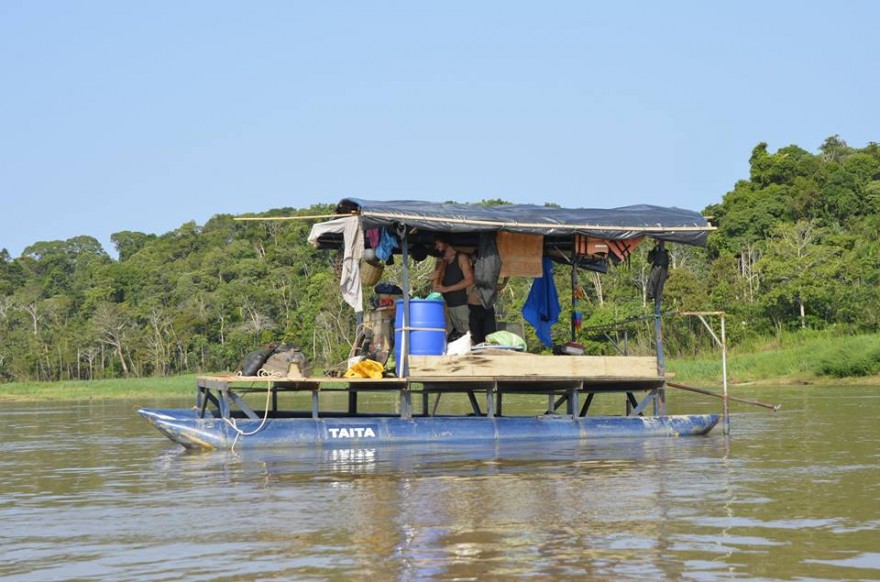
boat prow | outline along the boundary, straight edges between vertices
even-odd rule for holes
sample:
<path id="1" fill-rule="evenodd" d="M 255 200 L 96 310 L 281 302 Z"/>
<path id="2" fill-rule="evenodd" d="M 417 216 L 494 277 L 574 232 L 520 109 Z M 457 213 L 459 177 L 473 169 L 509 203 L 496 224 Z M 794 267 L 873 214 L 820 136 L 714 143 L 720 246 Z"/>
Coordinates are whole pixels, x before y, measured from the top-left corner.
<path id="1" fill-rule="evenodd" d="M 189 449 L 227 449 L 225 432 L 210 418 L 199 418 L 195 410 L 191 409 L 155 409 L 141 408 L 137 412 L 163 434 L 173 441 L 180 444 Z"/>

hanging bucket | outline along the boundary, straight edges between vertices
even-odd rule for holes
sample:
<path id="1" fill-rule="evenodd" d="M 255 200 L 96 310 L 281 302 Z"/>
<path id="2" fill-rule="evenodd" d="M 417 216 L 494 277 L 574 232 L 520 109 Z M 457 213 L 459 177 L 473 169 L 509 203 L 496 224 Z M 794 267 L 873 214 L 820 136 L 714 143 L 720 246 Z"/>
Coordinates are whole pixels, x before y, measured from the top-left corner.
<path id="1" fill-rule="evenodd" d="M 381 279 L 384 269 L 384 264 L 379 262 L 378 266 L 364 260 L 361 260 L 360 267 L 360 275 L 362 284 L 366 286 L 374 286 Z"/>
<path id="2" fill-rule="evenodd" d="M 444 355 L 446 346 L 446 329 L 445 306 L 444 301 L 411 299 L 409 303 L 409 329 L 408 354 L 413 355 Z M 402 300 L 396 300 L 395 330 L 395 359 L 397 376 L 401 375 L 402 358 L 401 354 L 403 330 L 403 320 L 404 304 Z M 403 375 L 409 374 L 407 369 Z"/>

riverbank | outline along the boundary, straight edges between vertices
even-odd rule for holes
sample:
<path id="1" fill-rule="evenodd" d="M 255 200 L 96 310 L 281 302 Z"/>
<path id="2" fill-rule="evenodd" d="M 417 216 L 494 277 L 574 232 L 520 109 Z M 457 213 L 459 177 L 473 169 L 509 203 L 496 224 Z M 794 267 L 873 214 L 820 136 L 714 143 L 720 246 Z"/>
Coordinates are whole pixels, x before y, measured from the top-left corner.
<path id="1" fill-rule="evenodd" d="M 730 350 L 727 363 L 729 388 L 744 386 L 847 385 L 880 386 L 880 334 L 853 336 L 836 336 L 823 332 L 801 332 L 759 340 Z M 180 397 L 192 397 L 194 390 L 196 374 L 168 377 L 49 382 L 14 382 L 0 385 L 0 400 L 47 400 L 144 399 Z M 711 353 L 692 358 L 671 358 L 666 361 L 668 371 L 675 374 L 675 382 L 705 388 L 718 388 L 723 381 L 720 349 Z"/>
<path id="2" fill-rule="evenodd" d="M 171 377 L 139 378 L 49 382 L 15 382 L 0 385 L 0 400 L 29 401 L 123 399 L 135 399 L 185 397 L 193 397 L 196 379 L 196 375 L 182 375 Z"/>
<path id="3" fill-rule="evenodd" d="M 797 333 L 787 333 L 771 338 L 760 338 L 728 350 L 727 375 L 729 386 L 832 385 L 880 385 L 880 333 L 854 336 L 843 336 L 825 332 L 802 331 Z M 692 358 L 668 359 L 667 370 L 676 374 L 676 382 L 700 385 L 721 385 L 722 375 L 721 349 Z"/>

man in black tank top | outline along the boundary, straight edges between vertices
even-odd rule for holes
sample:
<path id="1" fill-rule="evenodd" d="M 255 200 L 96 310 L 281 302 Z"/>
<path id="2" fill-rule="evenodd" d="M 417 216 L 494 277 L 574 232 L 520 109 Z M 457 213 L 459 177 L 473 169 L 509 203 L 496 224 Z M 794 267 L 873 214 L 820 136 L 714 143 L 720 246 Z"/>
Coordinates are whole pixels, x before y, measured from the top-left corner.
<path id="1" fill-rule="evenodd" d="M 469 310 L 467 298 L 468 289 L 474 285 L 474 274 L 469 258 L 464 253 L 460 253 L 451 245 L 446 237 L 439 235 L 435 237 L 435 249 L 440 253 L 435 270 L 431 277 L 434 281 L 433 290 L 443 294 L 447 309 L 447 331 L 450 341 L 462 336 L 469 331 Z"/>

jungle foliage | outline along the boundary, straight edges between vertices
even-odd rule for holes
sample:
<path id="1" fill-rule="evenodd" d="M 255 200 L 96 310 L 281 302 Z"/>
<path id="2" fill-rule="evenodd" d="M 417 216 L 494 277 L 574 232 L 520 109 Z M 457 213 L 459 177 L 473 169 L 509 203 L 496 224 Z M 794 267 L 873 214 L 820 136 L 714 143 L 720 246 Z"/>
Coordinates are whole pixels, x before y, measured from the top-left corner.
<path id="1" fill-rule="evenodd" d="M 344 361 L 354 340 L 355 317 L 338 292 L 339 254 L 315 250 L 305 242 L 312 221 L 237 222 L 230 215 L 217 215 L 202 226 L 189 222 L 164 235 L 125 231 L 111 235 L 118 257 L 114 260 L 92 236 L 33 243 L 17 259 L 0 250 L 0 381 L 34 381 L 175 375 L 232 369 L 255 346 L 272 341 L 295 342 L 321 367 Z M 843 334 L 878 332 L 880 325 L 878 278 L 880 210 L 880 144 L 853 149 L 836 136 L 828 138 L 815 154 L 793 145 L 771 153 L 763 142 L 752 150 L 749 176 L 703 212 L 718 226 L 705 249 L 671 245 L 671 268 L 664 295 L 664 339 L 671 355 L 698 354 L 711 344 L 698 319 L 673 315 L 682 311 L 726 311 L 728 341 L 735 344 L 798 330 L 830 330 Z M 642 244 L 628 261 L 609 266 L 608 274 L 580 271 L 578 283 L 584 294 L 577 307 L 584 319 L 577 338 L 593 353 L 615 353 L 613 338 L 631 353 L 652 353 L 652 308 L 647 296 L 647 244 Z M 499 320 L 521 324 L 519 313 L 531 281 L 514 280 L 503 292 L 498 309 Z M 570 339 L 570 271 L 556 266 L 563 316 L 553 332 L 561 343 Z M 333 205 L 318 205 L 303 209 L 279 208 L 258 216 L 330 214 Z M 876 370 L 874 352 L 856 362 L 859 369 Z M 399 263 L 386 270 L 386 279 L 399 284 Z M 532 333 L 524 326 L 530 346 L 539 347 Z M 414 282 L 427 267 L 427 261 L 417 266 Z M 486 204 L 503 204 L 502 199 L 484 200 Z"/>

